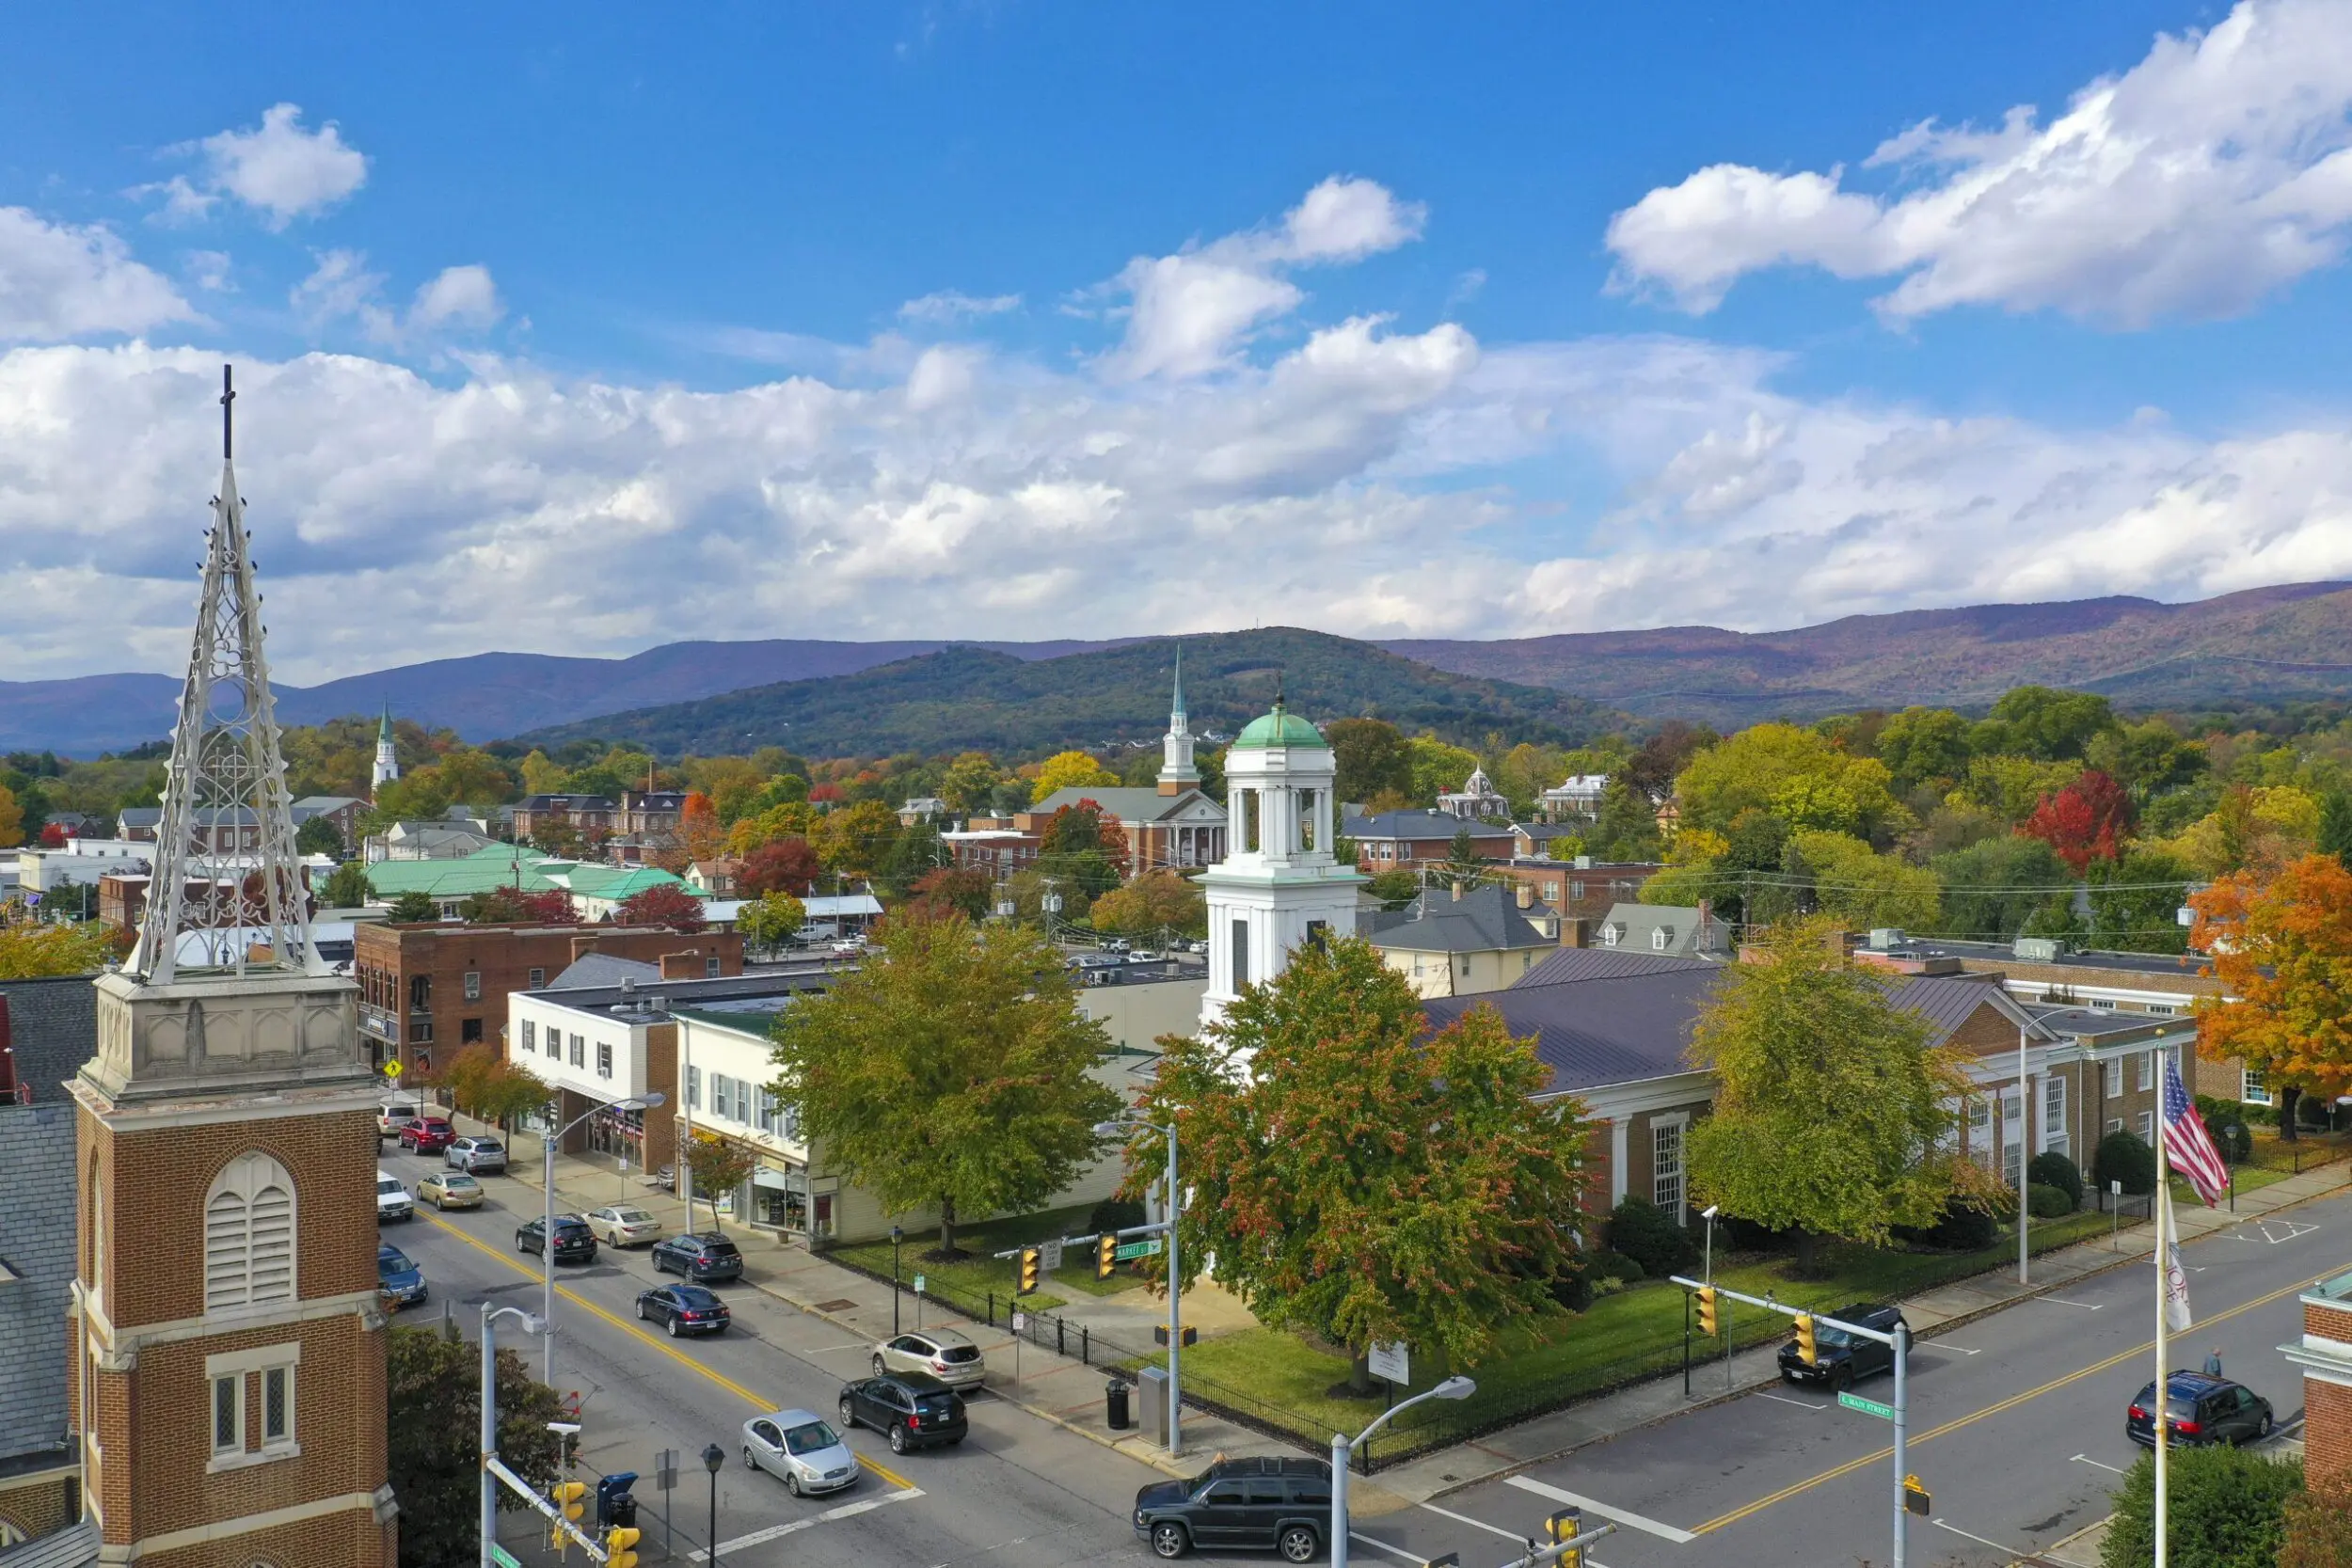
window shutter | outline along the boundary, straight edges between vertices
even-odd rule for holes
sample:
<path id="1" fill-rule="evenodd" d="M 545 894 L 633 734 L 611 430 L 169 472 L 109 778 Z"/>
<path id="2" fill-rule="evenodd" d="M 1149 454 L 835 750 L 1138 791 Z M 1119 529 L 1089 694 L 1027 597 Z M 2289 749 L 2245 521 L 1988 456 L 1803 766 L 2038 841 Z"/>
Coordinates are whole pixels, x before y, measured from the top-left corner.
<path id="1" fill-rule="evenodd" d="M 246 1275 L 247 1243 L 247 1205 L 240 1193 L 226 1191 L 216 1194 L 207 1205 L 205 1229 L 205 1307 L 207 1312 L 244 1305 L 248 1298 Z"/>
<path id="2" fill-rule="evenodd" d="M 258 1192 L 250 1206 L 251 1241 L 250 1300 L 256 1304 L 288 1301 L 294 1298 L 294 1236 L 292 1195 L 285 1186 L 274 1182 Z"/>

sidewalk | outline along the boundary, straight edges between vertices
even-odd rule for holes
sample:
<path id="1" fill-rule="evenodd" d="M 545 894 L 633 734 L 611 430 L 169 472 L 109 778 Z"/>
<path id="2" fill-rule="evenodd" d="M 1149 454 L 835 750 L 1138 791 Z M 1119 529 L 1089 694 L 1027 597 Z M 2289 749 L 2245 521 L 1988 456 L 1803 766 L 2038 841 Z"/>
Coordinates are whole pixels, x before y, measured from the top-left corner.
<path id="1" fill-rule="evenodd" d="M 1518 1471 L 1676 1415 L 1777 1384 L 1777 1341 L 1692 1369 L 1692 1396 L 1685 1397 L 1679 1376 L 1652 1380 L 1389 1468 L 1350 1488 L 1356 1512 L 1374 1516 Z M 1188 1406 L 1184 1419 L 1187 1459 L 1173 1462 L 1136 1433 L 1114 1433 L 1106 1426 L 1103 1370 L 1024 1342 L 1015 1354 L 1013 1337 L 927 1304 L 920 1310 L 954 1321 L 980 1345 L 990 1363 L 990 1393 L 1170 1474 L 1192 1475 L 1213 1455 L 1298 1454 L 1301 1448 Z M 727 1223 L 745 1257 L 744 1283 L 865 1338 L 880 1340 L 891 1331 L 892 1287 L 763 1231 Z M 2032 1259 L 2030 1286 L 2020 1287 L 2012 1271 L 1994 1271 L 1927 1291 L 1900 1303 L 1915 1335 L 1922 1338 L 2120 1267 L 2149 1264 L 2145 1229 L 2086 1242 Z M 2352 1185 L 2352 1164 L 2315 1167 L 2238 1198 L 2236 1211 L 2175 1208 L 2175 1227 L 2184 1243 Z M 600 1162 L 562 1156 L 556 1180 L 559 1207 L 576 1212 L 626 1200 L 686 1229 L 683 1206 L 674 1195 L 647 1187 L 636 1171 L 624 1178 Z M 1165 1318 L 1160 1307 L 1089 1299 L 1073 1303 L 1065 1313 L 1132 1343 Z M 1205 1281 L 1185 1295 L 1186 1317 L 1206 1327 L 1244 1308 Z M 538 1139 L 523 1133 L 515 1137 L 512 1177 L 536 1190 L 542 1174 Z M 914 1325 L 917 1302 L 908 1295 L 900 1307 L 905 1325 Z M 696 1227 L 708 1226 L 707 1205 L 697 1207 Z"/>

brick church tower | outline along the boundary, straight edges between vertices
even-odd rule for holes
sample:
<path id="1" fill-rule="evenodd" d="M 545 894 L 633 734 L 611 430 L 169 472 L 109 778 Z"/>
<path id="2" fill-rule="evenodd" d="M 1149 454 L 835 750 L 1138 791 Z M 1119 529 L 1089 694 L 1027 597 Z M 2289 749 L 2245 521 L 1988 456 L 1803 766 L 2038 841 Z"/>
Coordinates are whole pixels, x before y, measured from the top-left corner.
<path id="1" fill-rule="evenodd" d="M 77 1076 L 80 1239 L 72 1396 L 87 1511 L 99 1526 L 99 1563 L 167 1568 L 394 1568 L 397 1514 L 386 1481 L 386 1345 L 375 1272 L 373 1076 L 357 1034 L 354 982 L 330 973 L 311 942 L 262 648 L 258 595 L 228 448 L 230 391 L 224 372 L 224 464 L 203 573 L 199 616 L 176 727 L 146 913 L 130 959 L 98 980 L 98 1054 Z M 261 845 L 232 866 L 216 863 L 202 829 L 222 810 L 252 813 Z"/>

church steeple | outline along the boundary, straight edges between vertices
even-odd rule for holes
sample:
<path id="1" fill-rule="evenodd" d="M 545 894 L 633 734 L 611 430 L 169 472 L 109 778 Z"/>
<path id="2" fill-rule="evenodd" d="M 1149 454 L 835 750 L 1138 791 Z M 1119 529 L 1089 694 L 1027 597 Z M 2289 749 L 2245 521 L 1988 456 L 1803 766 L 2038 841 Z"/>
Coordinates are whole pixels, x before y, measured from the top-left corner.
<path id="1" fill-rule="evenodd" d="M 399 773 L 393 731 L 389 713 L 389 704 L 385 704 L 382 713 L 372 776 L 371 797 L 385 784 L 398 779 Z"/>
<path id="2" fill-rule="evenodd" d="M 1169 728 L 1164 738 L 1164 764 L 1158 778 L 1158 793 L 1164 796 L 1176 796 L 1200 786 L 1200 775 L 1194 761 L 1194 739 L 1189 731 L 1182 683 L 1181 648 L 1181 643 L 1176 650 L 1174 681 Z"/>

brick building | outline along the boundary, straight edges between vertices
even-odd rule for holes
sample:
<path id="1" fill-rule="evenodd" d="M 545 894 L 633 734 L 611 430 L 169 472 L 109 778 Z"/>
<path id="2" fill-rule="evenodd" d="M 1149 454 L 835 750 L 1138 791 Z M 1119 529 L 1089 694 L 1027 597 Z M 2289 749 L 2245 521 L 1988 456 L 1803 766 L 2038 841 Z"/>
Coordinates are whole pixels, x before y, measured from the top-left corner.
<path id="1" fill-rule="evenodd" d="M 510 994 L 542 988 L 580 958 L 592 952 L 663 965 L 674 959 L 700 975 L 737 975 L 742 971 L 742 939 L 734 933 L 709 930 L 689 935 L 663 927 L 585 926 L 469 926 L 459 923 L 386 924 L 360 925 L 355 931 L 354 974 L 359 985 L 358 1028 L 377 1068 L 396 1057 L 420 1071 L 431 1068 L 435 1053 L 499 1039 Z"/>
<path id="2" fill-rule="evenodd" d="M 2352 1483 L 2352 1273 L 2327 1279 L 2301 1293 L 2302 1333 L 2298 1340 L 2278 1347 L 2289 1362 L 2302 1370 L 2304 1402 L 2304 1465 L 2307 1483 L 2313 1493 L 2330 1493 Z"/>
<path id="3" fill-rule="evenodd" d="M 1439 811 L 1409 810 L 1343 817 L 1339 832 L 1358 846 L 1357 869 L 1366 874 L 1442 863 L 1450 858 L 1456 832 L 1469 832 L 1476 853 L 1482 861 L 1509 863 L 1516 855 L 1518 844 L 1510 826 L 1474 820 L 1464 820 Z"/>

